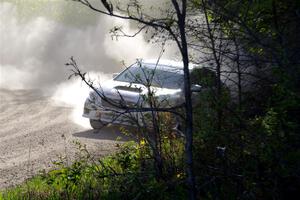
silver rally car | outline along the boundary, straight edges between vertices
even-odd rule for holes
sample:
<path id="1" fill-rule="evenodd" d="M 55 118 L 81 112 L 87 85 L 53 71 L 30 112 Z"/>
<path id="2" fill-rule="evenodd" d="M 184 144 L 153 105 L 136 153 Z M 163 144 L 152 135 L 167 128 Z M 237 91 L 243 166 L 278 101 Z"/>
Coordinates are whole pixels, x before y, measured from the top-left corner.
<path id="1" fill-rule="evenodd" d="M 136 117 L 136 119 L 141 120 L 141 112 L 132 112 L 128 113 L 121 107 L 135 107 L 140 108 L 149 106 L 145 100 L 150 88 L 153 92 L 161 107 L 174 106 L 184 102 L 183 85 L 183 67 L 182 62 L 176 62 L 165 60 L 160 60 L 158 63 L 157 60 L 139 60 L 117 75 L 115 74 L 113 79 L 101 84 L 101 88 L 96 89 L 99 92 L 91 91 L 85 102 L 83 117 L 89 118 L 92 128 L 96 129 L 100 129 L 106 124 L 110 123 L 115 124 L 121 124 L 130 125 L 131 123 L 132 117 Z M 192 92 L 199 92 L 202 86 L 196 85 L 192 85 Z M 190 70 L 193 70 L 194 65 L 190 65 Z"/>

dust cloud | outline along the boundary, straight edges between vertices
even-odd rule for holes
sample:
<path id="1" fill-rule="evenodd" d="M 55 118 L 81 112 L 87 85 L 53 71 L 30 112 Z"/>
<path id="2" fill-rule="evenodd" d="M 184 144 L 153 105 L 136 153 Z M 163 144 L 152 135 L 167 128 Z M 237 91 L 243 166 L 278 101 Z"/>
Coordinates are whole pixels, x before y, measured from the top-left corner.
<path id="1" fill-rule="evenodd" d="M 73 122 L 85 128 L 90 128 L 89 120 L 87 118 L 83 118 L 82 116 L 85 99 L 89 94 L 90 90 L 81 80 L 76 79 L 72 79 L 72 80 L 58 84 L 54 93 L 52 96 L 52 100 L 53 100 L 55 104 L 62 106 L 72 106 L 73 108 L 72 114 L 69 116 Z M 101 85 L 111 78 L 113 76 L 109 74 L 105 74 L 97 72 L 89 72 L 88 75 L 89 79 L 96 83 L 95 85 L 99 84 Z"/>
<path id="2" fill-rule="evenodd" d="M 145 41 L 144 36 L 141 34 L 133 38 L 120 37 L 113 40 L 109 32 L 114 26 L 122 26 L 125 33 L 132 34 L 136 32 L 128 21 L 108 17 L 93 13 L 88 10 L 84 10 L 81 5 L 68 1 L 19 1 L 13 0 L 10 2 L 3 0 L 0 3 L 0 88 L 12 90 L 19 89 L 39 89 L 48 95 L 52 95 L 55 103 L 63 103 L 74 108 L 72 116 L 73 121 L 83 126 L 87 126 L 86 121 L 81 121 L 81 110 L 89 89 L 78 80 L 66 80 L 70 73 L 69 68 L 64 65 L 72 55 L 76 60 L 83 72 L 87 71 L 94 75 L 101 75 L 101 83 L 105 83 L 105 80 L 111 78 L 111 73 L 118 72 L 122 69 L 121 63 L 123 60 L 127 66 L 134 62 L 136 58 L 157 58 L 159 53 L 157 50 L 161 46 L 158 44 L 151 44 Z"/>
<path id="3" fill-rule="evenodd" d="M 83 71 L 98 71 L 106 73 L 116 72 L 120 70 L 120 61 L 124 60 L 132 62 L 133 58 L 144 57 L 149 53 L 149 49 L 142 36 L 133 39 L 129 38 L 120 38 L 119 41 L 112 40 L 109 34 L 109 30 L 116 24 L 122 24 L 130 33 L 128 22 L 117 20 L 112 20 L 102 16 L 95 19 L 95 25 L 91 25 L 71 26 L 65 23 L 50 19 L 44 16 L 38 16 L 22 22 L 18 17 L 18 12 L 15 5 L 3 2 L 0 7 L 0 20 L 1 26 L 0 30 L 1 36 L 1 50 L 0 54 L 1 60 L 1 87 L 14 89 L 39 88 L 45 89 L 51 87 L 55 84 L 66 80 L 69 74 L 68 70 L 64 65 L 72 55 L 78 61 Z M 130 48 L 130 54 L 127 52 Z"/>

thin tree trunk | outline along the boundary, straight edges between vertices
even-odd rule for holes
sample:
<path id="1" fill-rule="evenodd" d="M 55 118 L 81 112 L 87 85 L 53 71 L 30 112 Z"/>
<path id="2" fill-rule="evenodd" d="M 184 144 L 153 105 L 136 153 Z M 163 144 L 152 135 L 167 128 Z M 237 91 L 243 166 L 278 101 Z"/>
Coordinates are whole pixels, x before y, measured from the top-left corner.
<path id="1" fill-rule="evenodd" d="M 220 107 L 221 102 L 220 102 L 222 94 L 221 81 L 221 64 L 219 59 L 217 55 L 215 40 L 210 24 L 207 10 L 206 5 L 206 1 L 202 0 L 202 5 L 205 17 L 206 25 L 207 25 L 208 35 L 211 44 L 211 48 L 216 65 L 217 83 L 217 96 L 216 100 L 217 106 L 217 127 L 219 132 L 221 130 L 222 118 L 223 114 L 221 106 Z"/>
<path id="2" fill-rule="evenodd" d="M 181 12 L 178 4 L 176 0 L 171 0 L 176 10 L 178 21 L 178 26 L 180 33 L 180 37 L 181 41 L 179 46 L 181 53 L 183 61 L 184 69 L 183 67 L 184 75 L 184 91 L 185 99 L 186 121 L 185 120 L 186 128 L 185 126 L 186 141 L 185 147 L 186 153 L 186 159 L 188 180 L 187 180 L 189 188 L 189 200 L 196 200 L 196 193 L 195 180 L 193 168 L 193 112 L 191 94 L 191 89 L 190 78 L 189 65 L 188 48 L 187 44 L 185 27 L 186 7 L 186 0 L 182 0 L 182 5 Z"/>
<path id="3" fill-rule="evenodd" d="M 240 52 L 239 52 L 240 50 L 237 42 L 235 36 L 233 39 L 235 45 L 236 53 L 236 60 L 237 68 L 238 84 L 237 82 L 238 90 L 238 100 L 239 112 L 241 112 L 242 106 L 242 73 L 240 59 Z"/>

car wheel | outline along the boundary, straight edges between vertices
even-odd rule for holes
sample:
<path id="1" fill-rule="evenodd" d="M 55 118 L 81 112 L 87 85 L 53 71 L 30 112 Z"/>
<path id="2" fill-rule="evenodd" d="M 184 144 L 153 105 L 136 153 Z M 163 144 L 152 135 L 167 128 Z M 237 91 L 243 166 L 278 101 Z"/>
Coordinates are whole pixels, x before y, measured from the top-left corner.
<path id="1" fill-rule="evenodd" d="M 93 129 L 99 129 L 103 128 L 106 124 L 105 124 L 100 120 L 96 120 L 90 119 L 90 124 Z"/>

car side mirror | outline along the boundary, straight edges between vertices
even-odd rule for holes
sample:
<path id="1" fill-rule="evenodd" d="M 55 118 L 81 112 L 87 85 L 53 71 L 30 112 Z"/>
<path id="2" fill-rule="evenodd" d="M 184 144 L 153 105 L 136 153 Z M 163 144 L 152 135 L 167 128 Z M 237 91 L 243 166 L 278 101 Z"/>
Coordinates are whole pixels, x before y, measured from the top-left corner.
<path id="1" fill-rule="evenodd" d="M 192 94 L 194 92 L 201 92 L 202 88 L 200 85 L 196 84 L 192 84 L 191 86 L 191 90 Z"/>
<path id="2" fill-rule="evenodd" d="M 120 74 L 118 73 L 113 73 L 112 77 L 115 78 Z"/>

